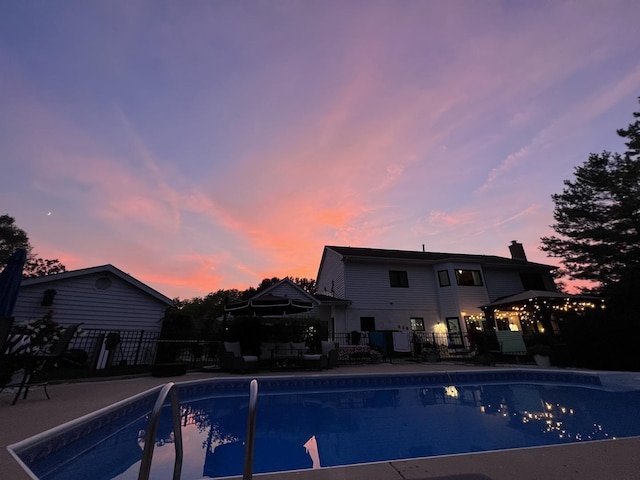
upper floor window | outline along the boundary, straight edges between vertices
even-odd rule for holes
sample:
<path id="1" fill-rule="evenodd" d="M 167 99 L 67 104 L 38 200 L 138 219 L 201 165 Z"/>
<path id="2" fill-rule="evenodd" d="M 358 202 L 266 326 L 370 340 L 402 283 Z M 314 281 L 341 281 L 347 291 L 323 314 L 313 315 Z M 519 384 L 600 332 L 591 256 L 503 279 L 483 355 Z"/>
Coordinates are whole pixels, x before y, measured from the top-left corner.
<path id="1" fill-rule="evenodd" d="M 408 276 L 406 271 L 401 271 L 389 270 L 390 286 L 393 287 L 402 287 L 407 288 L 409 287 L 408 280 Z"/>
<path id="2" fill-rule="evenodd" d="M 449 286 L 451 285 L 450 281 L 449 272 L 446 270 L 441 270 L 436 273 L 438 273 L 439 285 L 442 287 Z"/>
<path id="3" fill-rule="evenodd" d="M 457 269 L 455 271 L 457 284 L 463 286 L 483 286 L 482 278 L 479 270 L 471 270 Z"/>

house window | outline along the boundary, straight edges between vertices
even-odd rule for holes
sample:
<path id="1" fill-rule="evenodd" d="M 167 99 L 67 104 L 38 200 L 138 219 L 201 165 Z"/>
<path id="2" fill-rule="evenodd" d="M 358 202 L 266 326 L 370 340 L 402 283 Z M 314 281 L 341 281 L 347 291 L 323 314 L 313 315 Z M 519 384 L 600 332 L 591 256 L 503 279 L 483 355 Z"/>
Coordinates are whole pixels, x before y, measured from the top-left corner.
<path id="1" fill-rule="evenodd" d="M 457 284 L 463 286 L 483 286 L 482 278 L 479 270 L 467 270 L 459 269 L 455 271 Z"/>
<path id="2" fill-rule="evenodd" d="M 375 318 L 373 317 L 360 317 L 360 330 L 363 331 L 375 331 Z"/>
<path id="3" fill-rule="evenodd" d="M 410 320 L 411 330 L 414 331 L 423 331 L 425 330 L 424 325 L 424 320 L 423 318 L 415 317 L 411 317 Z"/>
<path id="4" fill-rule="evenodd" d="M 390 286 L 393 287 L 398 287 L 407 288 L 409 287 L 408 280 L 408 276 L 406 271 L 401 271 L 389 270 Z"/>
<path id="5" fill-rule="evenodd" d="M 439 270 L 438 273 L 439 283 L 441 287 L 450 286 L 451 284 L 449 274 L 450 273 L 446 270 Z"/>

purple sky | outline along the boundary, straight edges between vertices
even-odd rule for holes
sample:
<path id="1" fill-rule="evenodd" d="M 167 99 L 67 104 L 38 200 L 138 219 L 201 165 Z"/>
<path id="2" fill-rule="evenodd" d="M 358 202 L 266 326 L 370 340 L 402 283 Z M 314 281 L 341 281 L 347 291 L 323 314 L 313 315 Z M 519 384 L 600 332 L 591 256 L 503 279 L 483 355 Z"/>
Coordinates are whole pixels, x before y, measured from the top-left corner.
<path id="1" fill-rule="evenodd" d="M 0 214 L 9 213 L 28 234 L 39 257 L 60 259 L 70 270 L 110 263 L 171 297 L 192 298 L 218 289 L 255 287 L 265 276 L 316 276 L 324 244 L 435 251 L 507 255 L 510 240 L 521 240 L 531 261 L 557 264 L 538 250 L 540 236 L 551 234 L 553 204 L 550 198 L 592 152 L 625 150 L 615 131 L 630 124 L 640 91 L 640 1 L 380 1 L 368 0 L 172 1 L 18 1 L 0 3 Z"/>

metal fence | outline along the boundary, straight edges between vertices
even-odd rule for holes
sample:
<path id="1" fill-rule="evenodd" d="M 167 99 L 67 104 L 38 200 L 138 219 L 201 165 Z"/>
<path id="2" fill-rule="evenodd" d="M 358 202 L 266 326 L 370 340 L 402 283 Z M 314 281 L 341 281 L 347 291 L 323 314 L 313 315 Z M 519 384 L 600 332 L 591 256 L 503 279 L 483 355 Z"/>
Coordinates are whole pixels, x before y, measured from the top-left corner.
<path id="1" fill-rule="evenodd" d="M 68 357 L 72 361 L 98 373 L 103 370 L 126 369 L 126 367 L 141 367 L 150 366 L 157 363 L 167 363 L 180 362 L 187 363 L 187 368 L 197 368 L 204 365 L 217 365 L 220 348 L 220 342 L 214 341 L 190 340 L 170 340 L 160 339 L 159 332 L 152 332 L 140 330 L 111 330 L 83 329 L 80 334 L 73 339 L 69 346 Z"/>
<path id="2" fill-rule="evenodd" d="M 159 333 L 139 330 L 111 330 L 83 329 L 80 335 L 73 339 L 69 347 L 68 356 L 77 365 L 82 365 L 82 370 L 74 375 L 94 376 L 125 373 L 133 371 L 149 371 L 152 365 L 177 362 L 186 363 L 188 369 L 195 369 L 204 366 L 219 366 L 221 347 L 221 341 L 187 340 L 176 340 L 160 339 Z M 468 358 L 476 354 L 469 346 L 468 341 L 459 334 L 423 332 L 406 332 L 411 341 L 411 353 L 404 352 L 396 354 L 393 350 L 393 343 L 389 340 L 386 351 L 387 355 L 406 356 L 420 356 L 418 345 L 432 344 L 437 346 L 440 359 Z M 330 338 L 341 346 L 356 345 L 369 345 L 369 332 L 333 333 Z"/>

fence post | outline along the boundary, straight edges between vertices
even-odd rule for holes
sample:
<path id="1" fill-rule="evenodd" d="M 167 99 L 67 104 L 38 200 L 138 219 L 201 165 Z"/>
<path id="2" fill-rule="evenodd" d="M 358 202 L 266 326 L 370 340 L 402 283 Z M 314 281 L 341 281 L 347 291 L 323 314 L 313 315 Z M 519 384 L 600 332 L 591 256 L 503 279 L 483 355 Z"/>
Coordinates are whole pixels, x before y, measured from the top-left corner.
<path id="1" fill-rule="evenodd" d="M 144 334 L 145 333 L 143 329 L 142 331 L 141 329 L 139 338 L 134 361 L 134 365 L 138 365 L 138 363 L 139 355 L 143 340 Z"/>

